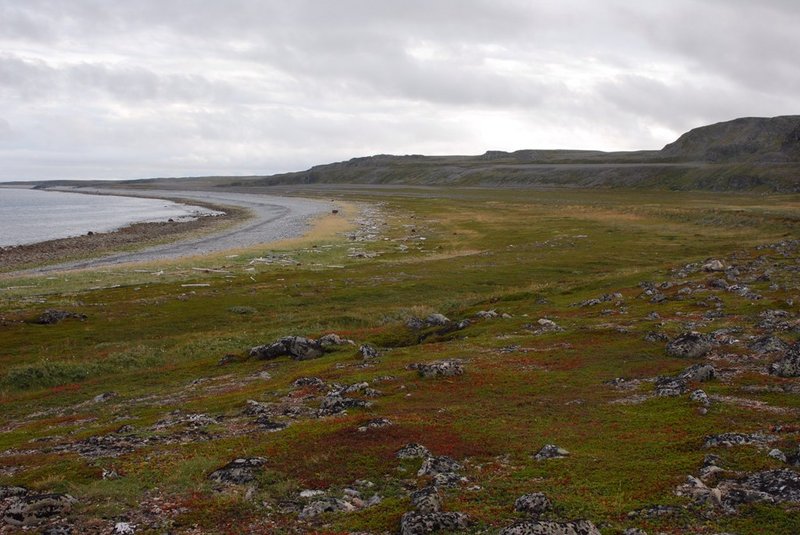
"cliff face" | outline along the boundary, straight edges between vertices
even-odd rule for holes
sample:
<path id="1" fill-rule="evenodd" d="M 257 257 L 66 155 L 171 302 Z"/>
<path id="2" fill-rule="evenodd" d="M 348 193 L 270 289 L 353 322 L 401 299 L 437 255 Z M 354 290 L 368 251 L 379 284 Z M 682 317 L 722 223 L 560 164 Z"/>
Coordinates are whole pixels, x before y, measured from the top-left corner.
<path id="1" fill-rule="evenodd" d="M 732 163 L 769 162 L 800 162 L 800 115 L 769 118 L 743 118 L 696 128 L 682 135 L 678 140 L 665 146 L 661 151 L 662 155 L 681 161 L 696 161 Z"/>

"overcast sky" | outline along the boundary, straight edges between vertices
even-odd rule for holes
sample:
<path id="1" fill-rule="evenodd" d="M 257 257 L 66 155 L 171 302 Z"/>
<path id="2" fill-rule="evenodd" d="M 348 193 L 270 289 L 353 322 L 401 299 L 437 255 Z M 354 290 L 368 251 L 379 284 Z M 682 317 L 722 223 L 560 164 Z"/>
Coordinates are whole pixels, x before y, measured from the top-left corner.
<path id="1" fill-rule="evenodd" d="M 304 169 L 313 165 L 378 153 L 479 154 L 489 149 L 580 148 L 615 150 L 659 148 L 694 126 L 745 116 L 800 114 L 800 3 L 796 0 L 281 0 L 0 0 L 0 180 L 261 174 Z"/>

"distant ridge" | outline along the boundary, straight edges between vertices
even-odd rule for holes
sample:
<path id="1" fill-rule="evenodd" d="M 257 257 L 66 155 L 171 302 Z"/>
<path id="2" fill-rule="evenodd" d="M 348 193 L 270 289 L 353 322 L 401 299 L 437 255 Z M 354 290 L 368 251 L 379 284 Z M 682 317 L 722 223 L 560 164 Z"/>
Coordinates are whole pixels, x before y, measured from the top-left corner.
<path id="1" fill-rule="evenodd" d="M 679 137 L 676 141 L 667 145 L 659 152 L 663 155 L 681 160 L 697 160 L 713 162 L 737 162 L 750 161 L 779 162 L 800 161 L 800 115 L 769 118 L 742 118 L 693 129 Z"/>
<path id="2" fill-rule="evenodd" d="M 114 183 L 138 187 L 213 187 L 242 188 L 320 184 L 415 185 L 428 186 L 533 187 L 631 188 L 731 191 L 800 192 L 800 114 L 768 118 L 742 118 L 692 129 L 660 150 L 609 152 L 585 150 L 523 150 L 512 152 L 492 150 L 473 156 L 375 155 L 312 167 L 308 170 L 267 176 L 176 178 L 129 181 Z M 86 182 L 76 183 L 62 181 L 42 183 L 45 188 L 55 184 L 90 185 Z"/>

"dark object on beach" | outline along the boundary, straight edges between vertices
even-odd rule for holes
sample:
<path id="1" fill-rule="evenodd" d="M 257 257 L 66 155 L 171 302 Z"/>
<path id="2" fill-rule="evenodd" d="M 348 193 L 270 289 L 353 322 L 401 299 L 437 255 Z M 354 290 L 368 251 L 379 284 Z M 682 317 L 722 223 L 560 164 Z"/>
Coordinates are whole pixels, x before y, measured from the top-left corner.
<path id="1" fill-rule="evenodd" d="M 338 214 L 339 212 L 339 210 L 337 209 L 333 209 L 332 212 L 332 214 Z"/>

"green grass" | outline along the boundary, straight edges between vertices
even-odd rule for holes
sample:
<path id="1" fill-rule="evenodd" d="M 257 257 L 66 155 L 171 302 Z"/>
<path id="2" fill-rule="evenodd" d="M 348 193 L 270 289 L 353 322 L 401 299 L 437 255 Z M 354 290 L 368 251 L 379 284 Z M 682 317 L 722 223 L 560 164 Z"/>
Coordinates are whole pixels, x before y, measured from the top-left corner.
<path id="1" fill-rule="evenodd" d="M 404 485 L 415 484 L 415 465 L 395 460 L 393 453 L 406 442 L 420 442 L 435 452 L 466 460 L 468 478 L 482 490 L 448 490 L 445 507 L 470 513 L 477 530 L 506 526 L 514 520 L 513 500 L 524 492 L 545 491 L 557 505 L 550 519 L 590 518 L 609 532 L 633 526 L 676 533 L 682 531 L 756 533 L 766 524 L 775 533 L 796 533 L 796 513 L 783 507 L 752 507 L 736 517 L 630 520 L 627 512 L 653 504 L 686 504 L 673 490 L 702 464 L 704 436 L 725 431 L 755 431 L 796 422 L 797 401 L 789 393 L 742 393 L 741 384 L 770 384 L 773 379 L 751 374 L 702 386 L 709 392 L 760 400 L 788 412 L 765 412 L 731 404 L 715 404 L 704 418 L 685 397 L 651 399 L 633 406 L 608 403 L 626 395 L 602 384 L 615 377 L 644 378 L 679 372 L 691 362 L 665 357 L 662 345 L 644 342 L 644 333 L 658 326 L 645 315 L 656 310 L 666 323 L 661 330 L 674 335 L 708 309 L 695 304 L 701 297 L 655 305 L 638 298 L 640 280 L 667 280 L 669 269 L 741 251 L 744 259 L 764 254 L 752 247 L 797 235 L 797 197 L 641 191 L 423 190 L 391 188 L 347 194 L 348 200 L 382 201 L 379 240 L 355 243 L 344 237 L 255 250 L 134 270 L 126 267 L 3 281 L 0 291 L 0 399 L 2 403 L 0 450 L 0 484 L 24 484 L 40 490 L 66 490 L 81 500 L 76 519 L 141 515 L 142 503 L 157 497 L 172 505 L 165 517 L 177 534 L 197 525 L 207 532 L 287 531 L 297 516 L 281 508 L 304 488 L 341 489 L 368 478 L 385 501 L 360 513 L 328 515 L 308 528 L 327 533 L 396 531 L 401 514 L 410 508 Z M 277 434 L 243 428 L 241 413 L 247 399 L 272 402 L 290 394 L 292 380 L 316 375 L 330 382 L 351 383 L 390 375 L 395 379 L 374 385 L 383 392 L 371 408 L 321 420 L 299 420 Z M 208 429 L 213 439 L 192 443 L 156 443 L 117 458 L 90 459 L 45 451 L 47 446 L 110 433 L 128 423 L 147 436 L 167 436 L 175 430 L 153 431 L 148 428 L 175 410 L 223 417 Z M 355 347 L 348 346 L 315 360 L 261 362 L 243 359 L 250 347 L 289 334 L 317 337 L 330 331 L 385 351 L 374 367 L 360 368 Z M 799 286 L 794 271 L 773 269 L 773 280 L 747 283 L 766 298 L 753 304 L 732 294 L 721 294 L 728 316 L 704 329 L 735 325 L 754 333 L 753 320 L 762 309 L 783 308 Z M 264 455 L 269 463 L 249 495 L 246 488 L 219 494 L 205 476 L 236 457 Z M 491 308 L 514 317 L 477 321 L 464 331 L 423 337 L 403 326 L 406 318 L 440 312 L 459 320 Z M 467 371 L 463 377 L 441 380 L 421 379 L 408 365 L 443 358 L 464 358 Z M 734 469 L 752 470 L 775 467 L 774 461 L 751 447 L 719 452 Z M 88 319 L 45 326 L 29 323 L 46 307 L 86 313 Z M 627 313 L 604 314 L 610 303 L 580 309 L 572 304 L 616 290 L 623 294 Z M 569 459 L 538 464 L 531 457 L 544 443 L 556 443 L 573 452 Z M 526 326 L 543 317 L 554 319 L 566 332 L 535 336 Z M 361 434 L 354 428 L 371 417 L 388 417 L 394 426 Z M 270 254 L 291 256 L 293 265 L 252 263 Z M 103 468 L 115 468 L 125 477 L 105 482 L 98 477 Z M 102 404 L 85 403 L 107 390 L 119 396 Z M 377 255 L 373 259 L 350 256 L 353 246 Z M 238 363 L 216 366 L 226 353 L 241 357 Z M 199 272 L 197 266 L 223 270 L 228 274 Z M 509 354 L 499 350 L 513 344 L 523 349 Z M 769 290 L 773 281 L 787 289 Z M 271 379 L 253 378 L 266 370 Z"/>

